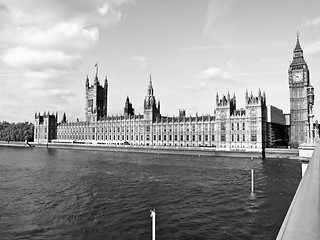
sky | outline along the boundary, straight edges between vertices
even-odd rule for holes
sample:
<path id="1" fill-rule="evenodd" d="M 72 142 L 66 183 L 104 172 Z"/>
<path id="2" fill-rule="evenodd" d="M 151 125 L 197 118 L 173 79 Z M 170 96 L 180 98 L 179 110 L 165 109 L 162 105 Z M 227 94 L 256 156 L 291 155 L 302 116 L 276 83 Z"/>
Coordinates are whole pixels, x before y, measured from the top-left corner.
<path id="1" fill-rule="evenodd" d="M 109 82 L 108 115 L 122 115 L 126 97 L 130 98 L 136 114 L 143 113 L 143 103 L 151 73 L 155 96 L 161 103 L 161 114 L 165 116 L 177 116 L 180 109 L 186 109 L 187 115 L 214 114 L 216 93 L 237 95 L 237 108 L 244 108 L 244 99 L 246 89 L 256 95 L 260 89 L 266 92 L 267 104 L 282 109 L 285 113 L 289 113 L 288 69 L 296 42 L 297 30 L 299 33 L 301 46 L 310 71 L 311 83 L 315 89 L 315 102 L 314 111 L 317 119 L 320 119 L 320 0 L 314 0 L 184 0 L 44 0 L 0 0 L 0 121 L 19 122 L 33 122 L 35 112 L 58 112 L 60 121 L 65 111 L 68 121 L 84 120 L 85 96 L 85 81 L 88 74 L 92 85 L 96 70 L 94 66 L 98 62 L 99 70 L 98 74 L 102 85 L 106 76 Z"/>

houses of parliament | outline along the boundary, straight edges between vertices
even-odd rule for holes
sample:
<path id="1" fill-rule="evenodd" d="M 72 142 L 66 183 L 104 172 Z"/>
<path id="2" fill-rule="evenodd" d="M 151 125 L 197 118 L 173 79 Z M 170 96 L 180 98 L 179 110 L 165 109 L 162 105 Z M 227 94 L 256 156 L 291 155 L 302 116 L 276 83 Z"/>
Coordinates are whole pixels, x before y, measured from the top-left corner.
<path id="1" fill-rule="evenodd" d="M 115 116 L 108 116 L 108 79 L 104 80 L 102 85 L 97 73 L 91 85 L 88 76 L 85 82 L 85 122 L 68 122 L 64 113 L 62 121 L 58 122 L 58 114 L 45 114 L 35 113 L 34 143 L 71 143 L 101 145 L 126 145 L 180 147 L 212 147 L 218 150 L 232 150 L 259 151 L 267 147 L 282 146 L 296 146 L 318 136 L 318 133 L 314 127 L 312 109 L 314 101 L 314 90 L 310 83 L 309 69 L 304 59 L 298 36 L 293 53 L 293 59 L 289 67 L 288 75 L 290 94 L 290 114 L 284 114 L 282 110 L 267 104 L 266 94 L 259 89 L 254 93 L 246 91 L 244 94 L 245 104 L 244 108 L 237 108 L 237 100 L 235 95 L 225 94 L 216 94 L 214 114 L 186 116 L 186 110 L 182 109 L 177 117 L 161 115 L 160 106 L 160 101 L 156 101 L 151 75 L 143 103 L 144 107 L 143 114 L 136 114 L 128 96 L 124 102 L 123 115 Z"/>

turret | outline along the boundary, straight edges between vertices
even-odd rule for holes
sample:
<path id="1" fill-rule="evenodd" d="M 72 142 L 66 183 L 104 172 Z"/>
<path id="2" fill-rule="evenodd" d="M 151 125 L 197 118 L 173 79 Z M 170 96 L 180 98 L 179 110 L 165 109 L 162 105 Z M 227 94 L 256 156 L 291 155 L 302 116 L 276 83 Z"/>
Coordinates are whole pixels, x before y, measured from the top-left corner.
<path id="1" fill-rule="evenodd" d="M 63 117 L 61 123 L 67 123 L 67 121 L 66 114 L 64 112 Z"/>
<path id="2" fill-rule="evenodd" d="M 261 91 L 259 88 L 258 95 L 257 97 L 254 96 L 252 92 L 251 93 L 249 97 L 247 92 L 246 90 L 245 104 L 248 105 L 262 105 L 262 106 L 266 105 L 266 95 L 264 91 L 262 96 Z"/>
<path id="3" fill-rule="evenodd" d="M 124 116 L 128 117 L 129 116 L 133 116 L 134 114 L 134 108 L 132 106 L 132 102 L 131 104 L 128 96 L 127 97 L 125 103 L 124 112 Z"/>
<path id="4" fill-rule="evenodd" d="M 108 86 L 108 80 L 106 75 L 105 78 L 104 86 Z"/>
<path id="5" fill-rule="evenodd" d="M 89 89 L 89 79 L 87 74 L 86 83 L 86 89 Z"/>
<path id="6" fill-rule="evenodd" d="M 217 91 L 216 96 L 216 106 L 218 106 L 219 102 L 219 96 Z"/>

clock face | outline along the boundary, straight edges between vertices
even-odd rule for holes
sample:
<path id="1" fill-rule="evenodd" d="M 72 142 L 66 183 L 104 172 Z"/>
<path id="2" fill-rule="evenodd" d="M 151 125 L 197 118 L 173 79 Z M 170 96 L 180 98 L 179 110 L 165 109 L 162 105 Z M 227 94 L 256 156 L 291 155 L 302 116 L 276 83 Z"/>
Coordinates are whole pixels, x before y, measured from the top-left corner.
<path id="1" fill-rule="evenodd" d="M 292 72 L 292 78 L 293 82 L 301 82 L 303 79 L 303 72 L 301 71 L 296 71 Z"/>
<path id="2" fill-rule="evenodd" d="M 257 111 L 253 109 L 250 111 L 251 116 L 257 116 Z"/>

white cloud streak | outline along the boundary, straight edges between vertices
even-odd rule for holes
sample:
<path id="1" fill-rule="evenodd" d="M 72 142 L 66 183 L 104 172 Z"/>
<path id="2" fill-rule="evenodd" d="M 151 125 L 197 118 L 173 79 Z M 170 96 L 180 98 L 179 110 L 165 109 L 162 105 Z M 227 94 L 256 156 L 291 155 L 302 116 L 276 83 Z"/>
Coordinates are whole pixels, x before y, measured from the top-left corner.
<path id="1" fill-rule="evenodd" d="M 320 53 L 320 40 L 318 41 L 316 41 L 308 45 L 304 48 L 304 52 L 308 55 L 319 55 Z"/>
<path id="2" fill-rule="evenodd" d="M 302 26 L 307 27 L 314 27 L 320 25 L 320 16 L 310 19 L 307 20 L 302 23 Z"/>
<path id="3" fill-rule="evenodd" d="M 208 5 L 207 13 L 206 17 L 206 21 L 203 30 L 203 32 L 206 36 L 210 31 L 211 29 L 214 24 L 214 21 L 220 18 L 226 14 L 231 8 L 237 0 L 209 0 Z"/>
<path id="4" fill-rule="evenodd" d="M 51 69 L 66 70 L 71 69 L 81 60 L 81 56 L 77 54 L 73 55 L 67 54 L 61 51 L 51 50 L 44 50 L 40 51 L 32 48 L 18 46 L 14 48 L 6 50 L 2 56 L 2 60 L 8 65 L 15 68 L 20 68 L 27 69 L 33 71 L 42 71 L 46 69 Z"/>
<path id="5" fill-rule="evenodd" d="M 99 33 L 102 29 L 119 23 L 125 19 L 124 7 L 135 5 L 135 0 L 96 0 L 88 1 L 70 0 L 66 1 L 46 0 L 0 0 L 0 60 L 9 67 L 7 73 L 0 73 L 1 81 L 6 83 L 6 89 L 0 89 L 0 108 L 12 109 L 12 116 L 14 112 L 26 114 L 26 109 L 30 106 L 39 105 L 40 109 L 69 105 L 75 95 L 73 91 L 75 83 L 79 79 L 74 79 L 80 72 L 83 56 L 88 51 L 93 49 L 99 41 Z M 7 74 L 16 73 L 8 80 Z M 9 101 L 13 99 L 18 101 Z M 10 96 L 7 96 L 8 91 Z"/>
<path id="6" fill-rule="evenodd" d="M 230 73 L 222 71 L 220 68 L 212 67 L 205 70 L 200 73 L 199 73 L 197 78 L 201 80 L 223 80 L 232 79 Z"/>
<path id="7" fill-rule="evenodd" d="M 132 59 L 138 66 L 142 68 L 146 68 L 147 66 L 147 59 L 145 57 L 141 56 L 134 56 Z"/>

